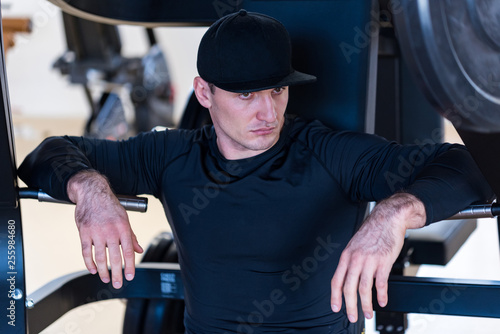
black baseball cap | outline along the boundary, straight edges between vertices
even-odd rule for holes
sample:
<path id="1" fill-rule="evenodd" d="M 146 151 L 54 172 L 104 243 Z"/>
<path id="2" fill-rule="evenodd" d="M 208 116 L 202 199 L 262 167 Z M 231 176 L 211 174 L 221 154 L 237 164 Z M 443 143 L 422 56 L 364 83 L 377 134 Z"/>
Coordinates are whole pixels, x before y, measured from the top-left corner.
<path id="1" fill-rule="evenodd" d="M 283 24 L 272 17 L 263 14 L 239 10 L 241 11 L 225 16 L 217 21 L 207 30 L 200 43 L 198 51 L 197 66 L 200 77 L 222 89 L 228 91 L 241 93 L 314 82 L 316 77 L 308 74 L 302 73 L 293 69 L 291 63 L 291 44 L 289 35 Z"/>

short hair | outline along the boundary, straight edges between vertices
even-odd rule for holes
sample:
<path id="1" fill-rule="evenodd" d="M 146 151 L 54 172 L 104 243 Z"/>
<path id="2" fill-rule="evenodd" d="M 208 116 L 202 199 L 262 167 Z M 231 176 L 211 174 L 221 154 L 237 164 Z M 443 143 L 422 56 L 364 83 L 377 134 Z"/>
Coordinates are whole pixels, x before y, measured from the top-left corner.
<path id="1" fill-rule="evenodd" d="M 212 83 L 208 83 L 208 85 L 212 94 L 214 95 L 216 90 L 215 87 L 216 86 Z"/>

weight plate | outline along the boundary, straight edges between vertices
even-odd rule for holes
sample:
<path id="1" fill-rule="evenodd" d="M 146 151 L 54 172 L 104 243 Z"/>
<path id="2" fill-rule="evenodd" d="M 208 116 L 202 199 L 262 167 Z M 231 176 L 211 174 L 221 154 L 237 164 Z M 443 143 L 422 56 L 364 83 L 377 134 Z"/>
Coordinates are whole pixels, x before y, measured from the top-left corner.
<path id="1" fill-rule="evenodd" d="M 146 313 L 149 300 L 143 299 L 129 299 L 125 310 L 124 321 L 122 332 L 122 334 L 143 334 L 144 321 L 146 317 Z"/>
<path id="2" fill-rule="evenodd" d="M 402 53 L 418 83 L 439 113 L 451 121 L 456 128 L 483 133 L 493 133 L 500 132 L 500 0 L 392 0 L 392 10 L 394 17 L 394 25 Z"/>
<path id="3" fill-rule="evenodd" d="M 142 262 L 162 262 L 164 256 L 167 252 L 170 247 L 173 243 L 173 238 L 171 234 L 167 232 L 163 232 L 156 236 L 148 247 L 141 261 Z"/>

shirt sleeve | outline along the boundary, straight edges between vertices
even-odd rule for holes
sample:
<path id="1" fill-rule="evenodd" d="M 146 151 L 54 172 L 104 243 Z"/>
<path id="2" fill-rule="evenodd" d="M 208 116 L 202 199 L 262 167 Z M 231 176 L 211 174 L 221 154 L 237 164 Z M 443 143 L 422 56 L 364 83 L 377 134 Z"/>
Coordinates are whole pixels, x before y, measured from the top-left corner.
<path id="1" fill-rule="evenodd" d="M 57 199 L 69 200 L 66 191 L 67 182 L 72 176 L 80 171 L 91 169 L 98 171 L 107 177 L 113 190 L 117 193 L 124 195 L 151 194 L 158 196 L 161 175 L 166 159 L 166 131 L 141 134 L 126 141 L 113 141 L 93 139 L 78 137 L 51 137 L 46 139 L 32 152 L 27 156 L 18 169 L 18 176 L 30 187 L 41 189 Z"/>
<path id="2" fill-rule="evenodd" d="M 315 136 L 315 148 L 328 169 L 344 190 L 353 201 L 379 201 L 397 192 L 407 192 L 413 194 L 423 202 L 426 209 L 427 219 L 426 224 L 447 218 L 464 208 L 476 202 L 490 202 L 494 197 L 493 191 L 465 147 L 457 144 L 440 144 L 428 143 L 420 145 L 401 145 L 373 135 L 350 132 L 334 132 Z"/>

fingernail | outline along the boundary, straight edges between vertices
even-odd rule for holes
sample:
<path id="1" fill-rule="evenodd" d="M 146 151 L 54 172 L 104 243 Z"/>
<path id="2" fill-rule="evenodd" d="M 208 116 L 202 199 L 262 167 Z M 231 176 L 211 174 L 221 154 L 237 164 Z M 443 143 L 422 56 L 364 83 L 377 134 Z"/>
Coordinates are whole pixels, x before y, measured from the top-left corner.
<path id="1" fill-rule="evenodd" d="M 356 320 L 355 316 L 351 315 L 348 315 L 348 318 L 351 323 L 355 323 L 356 321 Z"/>
<path id="2" fill-rule="evenodd" d="M 366 319 L 371 319 L 371 317 L 372 317 L 370 313 L 366 312 L 365 311 L 364 315 Z"/>
<path id="3" fill-rule="evenodd" d="M 109 283 L 110 281 L 110 279 L 108 278 L 103 278 L 102 281 L 104 283 Z"/>
<path id="4" fill-rule="evenodd" d="M 121 283 L 117 281 L 113 283 L 114 288 L 118 289 L 119 288 L 121 287 Z"/>
<path id="5" fill-rule="evenodd" d="M 332 308 L 333 312 L 339 312 L 340 308 L 336 305 L 332 305 Z"/>
<path id="6" fill-rule="evenodd" d="M 94 269 L 92 269 L 88 271 L 93 275 L 94 275 L 98 272 Z"/>
<path id="7" fill-rule="evenodd" d="M 130 274 L 126 274 L 126 279 L 130 281 L 131 280 L 133 279 L 134 275 Z"/>

